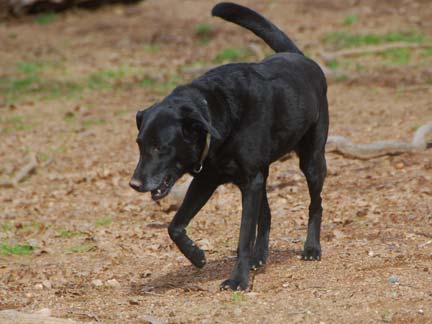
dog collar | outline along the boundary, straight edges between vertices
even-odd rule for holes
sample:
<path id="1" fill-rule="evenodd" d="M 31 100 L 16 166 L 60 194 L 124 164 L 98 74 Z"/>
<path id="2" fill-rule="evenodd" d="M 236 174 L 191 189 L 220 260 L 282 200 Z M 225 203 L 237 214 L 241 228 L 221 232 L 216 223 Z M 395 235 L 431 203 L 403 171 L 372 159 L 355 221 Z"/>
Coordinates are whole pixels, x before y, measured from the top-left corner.
<path id="1" fill-rule="evenodd" d="M 198 173 L 197 174 L 201 172 L 203 168 L 203 163 L 209 151 L 210 141 L 211 141 L 211 137 L 210 133 L 207 133 L 206 138 L 205 146 L 201 155 L 199 164 L 193 169 L 194 173 Z"/>

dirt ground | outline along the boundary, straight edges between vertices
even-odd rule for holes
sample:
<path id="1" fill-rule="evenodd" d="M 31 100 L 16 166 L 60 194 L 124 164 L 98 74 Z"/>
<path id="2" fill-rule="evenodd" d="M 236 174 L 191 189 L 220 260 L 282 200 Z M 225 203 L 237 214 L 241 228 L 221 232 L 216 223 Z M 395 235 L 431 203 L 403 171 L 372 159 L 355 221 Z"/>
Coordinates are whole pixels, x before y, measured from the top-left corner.
<path id="1" fill-rule="evenodd" d="M 176 85 L 195 77 L 194 71 L 234 56 L 251 62 L 270 50 L 252 34 L 238 27 L 209 16 L 215 1 L 187 1 L 149 0 L 133 6 L 110 6 L 94 11 L 76 11 L 0 22 L 0 177 L 4 180 L 19 171 L 33 152 L 39 161 L 36 171 L 15 188 L 0 188 L 0 308 L 32 312 L 48 307 L 54 316 L 95 323 L 147 323 L 146 315 L 170 323 L 432 323 L 432 151 L 379 158 L 364 161 L 348 159 L 331 153 L 327 155 L 329 172 L 323 193 L 324 213 L 322 236 L 323 258 L 321 262 L 304 262 L 298 259 L 305 237 L 309 196 L 296 158 L 273 164 L 269 184 L 269 200 L 272 212 L 271 250 L 268 265 L 253 276 L 251 291 L 243 293 L 218 291 L 220 282 L 228 277 L 234 262 L 241 210 L 239 191 L 231 185 L 221 187 L 189 227 L 189 234 L 206 251 L 208 263 L 202 270 L 195 269 L 169 240 L 166 227 L 176 211 L 172 197 L 155 204 L 147 194 L 138 194 L 127 186 L 137 159 L 135 113 L 163 97 Z M 416 128 L 432 119 L 432 50 L 426 47 L 395 52 L 359 56 L 330 63 L 329 67 L 343 74 L 329 83 L 330 135 L 342 135 L 360 144 L 385 139 L 410 141 Z M 321 53 L 334 51 L 350 45 L 335 42 L 330 35 L 388 35 L 393 33 L 422 35 L 418 42 L 430 42 L 432 35 L 432 7 L 429 1 L 323 1 L 265 1 L 251 0 L 242 2 L 260 11 L 290 35 L 306 53 L 322 63 Z M 252 42 L 259 51 L 246 50 Z"/>

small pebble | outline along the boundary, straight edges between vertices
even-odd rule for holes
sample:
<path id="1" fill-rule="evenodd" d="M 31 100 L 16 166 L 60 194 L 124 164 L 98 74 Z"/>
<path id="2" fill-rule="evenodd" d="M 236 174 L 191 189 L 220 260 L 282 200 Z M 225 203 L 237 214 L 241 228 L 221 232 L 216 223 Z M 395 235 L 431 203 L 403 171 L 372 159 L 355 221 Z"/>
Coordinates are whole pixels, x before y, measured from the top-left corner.
<path id="1" fill-rule="evenodd" d="M 130 305 L 139 305 L 139 300 L 136 298 L 132 298 L 134 297 L 130 298 L 129 299 L 128 301 Z"/>
<path id="2" fill-rule="evenodd" d="M 389 283 L 394 284 L 398 283 L 399 281 L 398 277 L 394 276 L 396 275 L 391 275 L 388 279 Z"/>
<path id="3" fill-rule="evenodd" d="M 101 280 L 97 279 L 93 280 L 92 281 L 92 285 L 96 287 L 99 287 L 103 285 L 103 282 Z"/>
<path id="4" fill-rule="evenodd" d="M 111 287 L 114 288 L 120 288 L 120 283 L 115 279 L 110 279 L 112 280 L 108 280 L 106 283 L 106 285 Z"/>
<path id="5" fill-rule="evenodd" d="M 38 290 L 42 290 L 43 289 L 43 285 L 39 283 L 40 284 L 37 284 L 33 287 Z"/>
<path id="6" fill-rule="evenodd" d="M 42 283 L 43 286 L 47 289 L 51 289 L 52 287 L 52 283 L 48 280 L 44 280 Z"/>

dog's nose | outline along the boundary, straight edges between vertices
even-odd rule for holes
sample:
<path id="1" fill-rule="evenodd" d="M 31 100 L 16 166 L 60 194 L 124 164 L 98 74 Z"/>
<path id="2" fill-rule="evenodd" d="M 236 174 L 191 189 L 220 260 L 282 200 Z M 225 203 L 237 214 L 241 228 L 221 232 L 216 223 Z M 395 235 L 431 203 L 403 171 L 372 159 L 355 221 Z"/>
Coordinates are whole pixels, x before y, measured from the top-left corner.
<path id="1" fill-rule="evenodd" d="M 133 177 L 129 183 L 130 186 L 134 189 L 138 191 L 141 186 L 142 186 L 142 182 L 134 178 Z"/>

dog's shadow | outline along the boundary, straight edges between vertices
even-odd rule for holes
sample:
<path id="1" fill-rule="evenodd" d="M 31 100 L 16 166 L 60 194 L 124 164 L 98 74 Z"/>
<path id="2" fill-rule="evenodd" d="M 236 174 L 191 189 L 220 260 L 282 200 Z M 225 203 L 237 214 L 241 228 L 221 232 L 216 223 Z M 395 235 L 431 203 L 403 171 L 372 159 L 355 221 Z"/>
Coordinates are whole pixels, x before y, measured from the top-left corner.
<path id="1" fill-rule="evenodd" d="M 210 291 L 201 284 L 216 280 L 223 280 L 228 278 L 235 262 L 235 258 L 229 258 L 225 257 L 212 260 L 209 261 L 203 269 L 198 269 L 192 265 L 186 265 L 178 267 L 168 273 L 148 279 L 144 277 L 141 282 L 131 284 L 131 292 L 136 295 L 152 294 L 157 295 L 162 294 L 172 289 L 182 289 L 185 291 Z M 251 278 L 256 274 L 265 273 L 266 267 L 279 264 L 286 264 L 291 260 L 301 253 L 296 250 L 271 250 L 269 258 L 268 265 L 258 269 Z"/>

